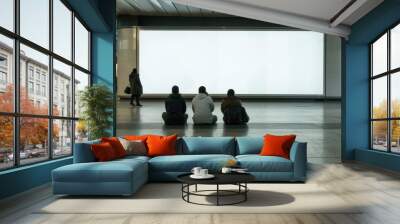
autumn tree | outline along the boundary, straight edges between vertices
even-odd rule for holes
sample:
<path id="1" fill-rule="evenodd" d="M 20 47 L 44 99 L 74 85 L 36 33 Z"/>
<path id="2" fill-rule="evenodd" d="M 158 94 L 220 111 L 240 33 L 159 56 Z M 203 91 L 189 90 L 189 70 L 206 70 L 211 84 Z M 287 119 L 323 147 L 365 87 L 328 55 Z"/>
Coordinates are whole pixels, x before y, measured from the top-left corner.
<path id="1" fill-rule="evenodd" d="M 374 139 L 379 138 L 386 138 L 387 134 L 387 122 L 385 121 L 380 121 L 378 122 L 373 122 L 373 135 Z M 386 100 L 382 100 L 378 105 L 373 108 L 373 118 L 386 118 L 388 117 L 387 112 L 387 102 Z"/>
<path id="2" fill-rule="evenodd" d="M 46 118 L 20 117 L 20 134 L 19 138 L 20 142 L 20 148 L 24 149 L 26 145 L 39 145 L 37 144 L 46 145 L 48 138 L 48 119 Z M 11 149 L 13 148 L 13 116 L 0 116 L 0 148 Z M 46 115 L 48 112 L 48 108 L 47 104 L 34 105 L 24 87 L 20 87 L 20 109 L 22 114 L 33 114 Z M 14 102 L 13 92 L 14 90 L 13 85 L 8 85 L 5 92 L 0 94 L 0 110 L 3 112 L 13 112 Z M 59 135 L 59 128 L 55 124 L 53 127 L 53 138 L 57 138 Z"/>
<path id="3" fill-rule="evenodd" d="M 393 120 L 392 123 L 392 141 L 397 142 L 399 141 L 400 137 L 400 121 L 398 120 Z M 391 104 L 392 110 L 392 117 L 400 118 L 400 100 L 396 99 L 394 100 L 392 100 L 392 106 Z"/>
<path id="4" fill-rule="evenodd" d="M 10 116 L 0 116 L 0 150 L 12 149 L 13 145 L 13 118 Z M 9 85 L 4 93 L 0 93 L 0 111 L 5 112 L 13 112 L 14 103 L 13 90 L 13 85 Z"/>
<path id="5" fill-rule="evenodd" d="M 387 121 L 376 121 L 373 125 L 373 130 L 374 138 L 386 138 L 387 134 Z M 380 102 L 377 106 L 373 107 L 373 118 L 386 118 L 388 117 L 387 108 L 387 101 L 385 100 Z M 391 134 L 392 142 L 396 142 L 399 141 L 400 135 L 400 121 L 394 120 L 392 120 L 390 126 L 391 124 Z M 394 98 L 391 102 L 391 117 L 395 118 L 399 118 L 400 116 L 400 100 Z"/>

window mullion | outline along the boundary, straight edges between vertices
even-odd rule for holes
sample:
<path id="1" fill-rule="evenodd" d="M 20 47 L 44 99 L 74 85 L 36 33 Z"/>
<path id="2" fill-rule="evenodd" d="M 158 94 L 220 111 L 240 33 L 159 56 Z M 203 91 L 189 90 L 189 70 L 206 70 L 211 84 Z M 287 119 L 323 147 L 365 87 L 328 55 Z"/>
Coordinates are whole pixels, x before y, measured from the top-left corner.
<path id="1" fill-rule="evenodd" d="M 373 78 L 372 80 L 373 74 L 373 48 L 371 44 L 369 47 L 370 51 L 369 60 L 370 64 L 369 69 L 370 69 L 369 73 L 370 73 L 369 83 L 370 87 L 369 96 L 369 113 L 370 120 L 369 125 L 369 130 L 370 134 L 369 135 L 370 139 L 369 143 L 370 145 L 370 149 L 373 149 L 373 143 L 374 139 L 373 132 L 373 120 L 372 122 L 373 116 Z"/>
<path id="2" fill-rule="evenodd" d="M 49 144 L 48 145 L 49 159 L 53 159 L 53 118 L 52 120 L 53 112 L 53 59 L 52 55 L 49 55 L 49 64 L 48 77 L 48 81 L 49 85 L 48 86 L 49 108 L 48 112 L 50 116 L 50 118 L 48 121 L 48 140 Z M 53 0 L 49 0 L 49 48 L 50 52 L 53 52 Z"/>
<path id="3" fill-rule="evenodd" d="M 388 101 L 387 106 L 388 114 L 388 118 L 390 118 L 392 117 L 391 108 L 391 77 L 392 77 L 390 73 L 387 76 L 387 86 L 388 84 L 387 91 L 388 89 L 387 96 Z M 391 152 L 392 141 L 391 138 L 391 120 L 388 120 L 387 125 L 387 132 L 388 148 L 388 152 Z M 390 29 L 387 33 L 387 71 L 390 71 L 390 48 Z"/>
<path id="4" fill-rule="evenodd" d="M 14 42 L 14 69 L 13 67 L 14 75 L 14 112 L 19 115 L 20 112 L 20 103 L 19 105 L 20 99 L 20 46 L 19 39 L 15 37 Z M 14 166 L 20 166 L 20 155 L 19 151 L 20 147 L 20 118 L 14 115 L 14 127 L 13 131 L 14 131 L 13 135 L 14 145 Z M 14 0 L 14 29 L 18 36 L 19 34 L 20 28 L 20 0 Z"/>
<path id="5" fill-rule="evenodd" d="M 75 118 L 75 23 L 74 19 L 75 17 L 75 13 L 73 10 L 71 16 L 72 29 L 71 36 L 72 34 L 71 43 L 72 48 L 71 51 L 71 58 L 74 66 L 71 67 L 71 86 L 72 96 L 71 103 L 72 101 L 71 110 L 71 117 Z M 72 155 L 74 154 L 75 136 L 76 122 L 77 121 L 73 120 L 71 126 L 72 124 L 71 139 L 71 145 Z"/>

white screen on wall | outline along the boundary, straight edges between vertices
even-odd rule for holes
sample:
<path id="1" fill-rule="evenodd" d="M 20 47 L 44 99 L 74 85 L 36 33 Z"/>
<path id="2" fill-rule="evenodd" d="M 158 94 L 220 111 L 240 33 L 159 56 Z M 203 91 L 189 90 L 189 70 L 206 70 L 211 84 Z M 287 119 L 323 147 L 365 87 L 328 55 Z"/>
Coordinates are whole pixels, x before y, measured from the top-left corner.
<path id="1" fill-rule="evenodd" d="M 204 85 L 210 94 L 225 94 L 231 87 L 238 94 L 273 95 L 323 95 L 324 45 L 323 34 L 309 31 L 200 31 L 186 30 L 182 31 L 174 30 L 140 30 L 139 43 L 139 72 L 145 94 L 169 94 L 173 85 L 179 85 L 181 93 L 187 94 L 196 93 L 199 86 Z"/>

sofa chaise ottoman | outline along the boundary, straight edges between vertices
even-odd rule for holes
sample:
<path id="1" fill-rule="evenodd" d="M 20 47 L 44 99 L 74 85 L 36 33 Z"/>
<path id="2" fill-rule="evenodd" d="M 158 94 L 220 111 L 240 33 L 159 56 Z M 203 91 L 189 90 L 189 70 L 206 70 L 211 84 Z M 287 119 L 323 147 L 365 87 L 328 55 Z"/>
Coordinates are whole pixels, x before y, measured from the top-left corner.
<path id="1" fill-rule="evenodd" d="M 90 145 L 98 142 L 94 141 L 93 142 L 81 143 L 75 144 L 74 159 L 74 163 L 66 166 L 60 167 L 52 171 L 52 179 L 53 193 L 56 194 L 79 195 L 132 195 L 142 186 L 148 181 L 148 157 L 144 156 L 128 156 L 124 158 L 116 160 L 104 162 L 96 162 L 94 155 L 91 152 Z"/>
<path id="2" fill-rule="evenodd" d="M 212 172 L 217 172 L 231 160 L 236 160 L 241 167 L 246 169 L 256 177 L 256 181 L 263 182 L 302 182 L 306 181 L 307 157 L 307 147 L 306 143 L 295 142 L 292 146 L 289 159 L 273 156 L 259 156 L 260 151 L 263 145 L 263 137 L 182 137 L 177 140 L 176 147 L 177 155 L 159 156 L 150 158 L 146 156 L 128 156 L 121 159 L 105 162 L 96 162 L 91 150 L 91 145 L 100 142 L 96 141 L 75 144 L 74 155 L 74 163 L 69 165 L 57 168 L 52 173 L 54 194 L 81 195 L 132 195 L 143 185 L 149 181 L 155 182 L 168 181 L 176 181 L 176 177 L 181 174 L 190 172 L 193 167 L 199 166 L 208 169 Z"/>

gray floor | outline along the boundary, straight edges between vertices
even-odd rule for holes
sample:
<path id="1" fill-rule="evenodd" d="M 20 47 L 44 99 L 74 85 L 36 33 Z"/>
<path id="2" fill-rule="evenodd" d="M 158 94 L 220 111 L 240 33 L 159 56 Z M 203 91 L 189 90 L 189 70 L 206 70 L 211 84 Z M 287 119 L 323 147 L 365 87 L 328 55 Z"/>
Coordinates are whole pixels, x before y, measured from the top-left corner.
<path id="1" fill-rule="evenodd" d="M 262 136 L 266 133 L 277 134 L 297 134 L 297 141 L 303 141 L 308 143 L 308 157 L 310 162 L 319 163 L 334 162 L 332 163 L 340 162 L 341 140 L 341 130 L 340 126 L 341 120 L 341 109 L 340 102 L 332 101 L 325 102 L 321 101 L 283 102 L 256 102 L 252 101 L 243 103 L 250 117 L 250 122 L 244 126 L 224 126 L 222 119 L 222 115 L 220 111 L 220 102 L 216 102 L 215 114 L 218 118 L 217 125 L 211 126 L 194 126 L 191 118 L 192 114 L 190 102 L 187 103 L 189 117 L 187 126 L 165 126 L 162 121 L 161 114 L 165 109 L 162 101 L 151 100 L 143 101 L 143 107 L 134 107 L 129 105 L 129 101 L 123 100 L 118 102 L 117 109 L 117 136 L 132 134 L 132 135 L 147 134 L 162 134 L 166 135 L 175 133 L 181 136 Z"/>
<path id="2" fill-rule="evenodd" d="M 394 224 L 400 223 L 400 177 L 398 173 L 397 174 L 355 163 L 344 163 L 342 164 L 310 164 L 308 172 L 307 184 L 315 184 L 338 196 L 348 203 L 359 207 L 360 212 L 352 213 L 298 213 L 286 214 L 282 213 L 276 214 L 196 214 L 170 213 L 144 214 L 127 213 L 109 214 L 101 212 L 95 214 L 77 213 L 50 214 L 39 212 L 43 208 L 55 201 L 59 197 L 52 194 L 51 187 L 47 185 L 31 190 L 4 200 L 0 200 L 0 223 L 9 224 L 140 224 L 176 224 L 180 223 L 201 224 L 315 224 Z M 325 202 L 321 200 L 321 193 L 302 192 L 313 199 L 317 205 Z M 96 202 L 96 197 L 92 198 L 94 207 Z M 277 200 L 273 196 L 270 200 Z M 120 197 L 109 197 L 115 199 Z"/>

